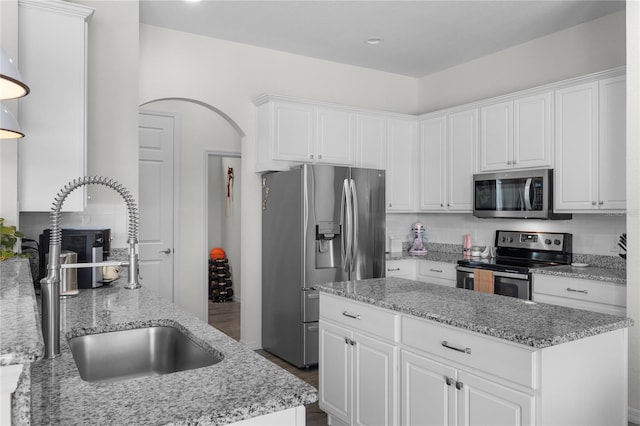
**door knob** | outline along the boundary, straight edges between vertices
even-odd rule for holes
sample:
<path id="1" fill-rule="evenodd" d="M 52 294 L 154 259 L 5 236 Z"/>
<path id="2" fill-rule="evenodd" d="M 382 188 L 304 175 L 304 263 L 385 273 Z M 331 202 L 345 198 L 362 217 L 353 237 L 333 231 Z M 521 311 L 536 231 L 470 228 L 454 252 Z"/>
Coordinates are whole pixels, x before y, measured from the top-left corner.
<path id="1" fill-rule="evenodd" d="M 171 254 L 171 250 L 172 249 L 168 248 L 165 250 L 161 250 L 160 253 L 163 253 L 168 255 Z"/>

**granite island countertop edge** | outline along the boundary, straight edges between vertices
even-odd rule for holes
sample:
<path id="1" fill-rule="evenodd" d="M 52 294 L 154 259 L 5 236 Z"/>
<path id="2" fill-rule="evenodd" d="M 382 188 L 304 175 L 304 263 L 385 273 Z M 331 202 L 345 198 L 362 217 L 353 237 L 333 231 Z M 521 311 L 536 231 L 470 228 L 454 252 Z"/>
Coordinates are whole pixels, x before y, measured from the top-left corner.
<path id="1" fill-rule="evenodd" d="M 633 319 L 558 306 L 533 302 L 491 294 L 481 294 L 477 292 L 399 278 L 381 278 L 375 279 L 321 284 L 313 287 L 321 292 L 335 295 L 398 312 L 433 321 L 438 323 L 540 349 L 622 328 L 633 326 Z M 540 312 L 560 316 L 556 320 L 563 321 L 562 315 L 570 316 L 574 315 L 589 320 L 589 324 L 583 327 L 574 323 L 572 328 L 560 333 L 519 333 L 517 329 L 510 329 L 509 324 L 515 324 L 511 321 L 504 321 L 500 324 L 491 324 L 489 320 L 471 321 L 464 312 L 460 312 L 460 317 L 455 315 L 455 300 L 452 304 L 454 311 L 435 308 L 422 309 L 415 297 L 416 293 L 412 291 L 411 305 L 390 301 L 380 297 L 372 296 L 375 292 L 367 292 L 366 288 L 369 283 L 384 286 L 389 282 L 395 286 L 404 284 L 416 286 L 424 289 L 425 294 L 432 294 L 435 298 L 456 297 L 460 300 L 471 300 L 482 304 L 493 312 L 502 314 L 501 310 L 516 315 L 519 309 L 526 310 L 536 308 L 534 315 Z M 358 294 L 353 291 L 345 290 L 359 285 Z M 509 310 L 503 310 L 506 305 Z"/>

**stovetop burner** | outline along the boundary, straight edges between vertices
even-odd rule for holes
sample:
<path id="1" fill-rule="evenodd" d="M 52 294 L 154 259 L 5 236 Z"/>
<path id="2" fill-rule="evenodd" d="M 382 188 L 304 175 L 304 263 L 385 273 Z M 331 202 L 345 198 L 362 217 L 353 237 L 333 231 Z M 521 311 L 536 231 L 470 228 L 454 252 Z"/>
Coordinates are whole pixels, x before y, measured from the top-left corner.
<path id="1" fill-rule="evenodd" d="M 497 230 L 495 243 L 497 256 L 493 258 L 474 258 L 459 260 L 458 264 L 463 266 L 501 271 L 513 270 L 514 272 L 527 273 L 532 268 L 569 264 L 572 260 L 572 235 L 565 233 L 503 231 Z"/>

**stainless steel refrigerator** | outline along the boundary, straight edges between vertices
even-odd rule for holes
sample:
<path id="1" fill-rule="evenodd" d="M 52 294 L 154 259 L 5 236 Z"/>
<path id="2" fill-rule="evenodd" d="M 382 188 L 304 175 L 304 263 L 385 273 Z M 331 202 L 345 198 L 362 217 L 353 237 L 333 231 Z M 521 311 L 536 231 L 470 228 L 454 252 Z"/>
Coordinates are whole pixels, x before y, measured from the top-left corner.
<path id="1" fill-rule="evenodd" d="M 314 365 L 318 363 L 318 334 L 319 294 L 310 288 L 318 283 L 384 277 L 385 254 L 385 172 L 381 170 L 315 165 L 304 165 L 288 171 L 263 174 L 262 182 L 262 345 L 265 350 L 298 367 Z"/>

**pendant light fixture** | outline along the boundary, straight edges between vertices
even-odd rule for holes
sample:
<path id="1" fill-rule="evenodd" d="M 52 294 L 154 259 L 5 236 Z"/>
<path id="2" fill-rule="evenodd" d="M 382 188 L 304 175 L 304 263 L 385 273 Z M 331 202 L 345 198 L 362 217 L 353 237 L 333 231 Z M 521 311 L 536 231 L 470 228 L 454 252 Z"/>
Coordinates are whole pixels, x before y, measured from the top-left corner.
<path id="1" fill-rule="evenodd" d="M 21 131 L 18 123 L 14 116 L 8 111 L 6 107 L 2 106 L 0 108 L 0 139 L 10 139 L 21 138 L 25 136 Z"/>
<path id="2" fill-rule="evenodd" d="M 31 89 L 23 82 L 19 71 L 14 62 L 4 49 L 0 49 L 0 100 L 15 99 L 27 95 Z"/>
<path id="3" fill-rule="evenodd" d="M 23 82 L 20 73 L 12 59 L 4 49 L 0 48 L 0 100 L 16 99 L 24 96 L 28 94 L 30 90 L 28 86 Z M 21 132 L 19 124 L 13 115 L 4 106 L 0 106 L 0 139 L 12 139 L 24 137 L 24 133 Z"/>

